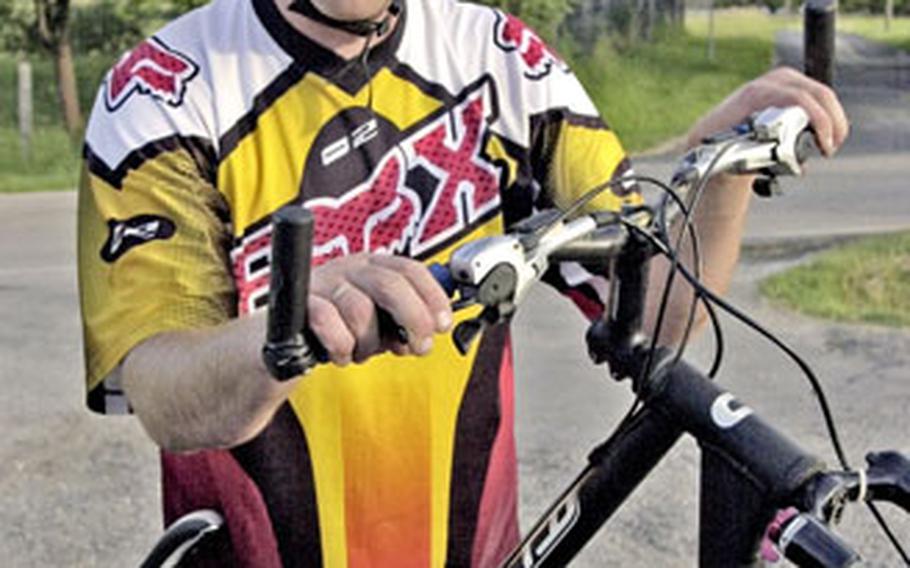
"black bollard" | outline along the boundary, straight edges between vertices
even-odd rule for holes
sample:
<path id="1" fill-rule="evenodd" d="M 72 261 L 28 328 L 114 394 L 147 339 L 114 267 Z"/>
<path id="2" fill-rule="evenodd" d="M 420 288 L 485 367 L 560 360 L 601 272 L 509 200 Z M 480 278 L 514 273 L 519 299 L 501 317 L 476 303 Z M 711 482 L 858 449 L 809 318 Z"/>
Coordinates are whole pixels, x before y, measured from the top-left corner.
<path id="1" fill-rule="evenodd" d="M 806 75 L 830 86 L 834 85 L 835 39 L 835 24 L 837 7 L 836 0 L 807 0 L 804 11 L 804 71 Z"/>

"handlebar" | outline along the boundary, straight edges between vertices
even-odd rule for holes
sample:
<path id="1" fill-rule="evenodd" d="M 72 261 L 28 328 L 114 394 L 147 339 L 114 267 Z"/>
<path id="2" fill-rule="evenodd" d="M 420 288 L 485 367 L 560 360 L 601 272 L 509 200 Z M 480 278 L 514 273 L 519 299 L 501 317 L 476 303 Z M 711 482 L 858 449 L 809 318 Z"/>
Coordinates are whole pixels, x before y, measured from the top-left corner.
<path id="1" fill-rule="evenodd" d="M 641 392 L 645 403 L 705 443 L 716 446 L 742 466 L 745 474 L 765 488 L 769 497 L 782 505 L 795 504 L 803 513 L 780 531 L 781 546 L 804 562 L 818 545 L 825 551 L 845 550 L 821 565 L 849 566 L 858 556 L 824 526 L 843 501 L 865 497 L 892 501 L 907 510 L 910 492 L 910 463 L 905 456 L 884 454 L 871 457 L 867 484 L 849 472 L 826 472 L 821 461 L 807 454 L 695 370 L 676 362 L 668 367 L 647 368 L 655 371 L 632 386 Z M 447 266 L 435 265 L 429 268 L 450 297 L 456 310 L 475 305 L 483 308 L 479 316 L 459 323 L 452 335 L 458 348 L 463 354 L 485 326 L 509 318 L 532 284 L 541 278 L 552 261 L 572 261 L 603 266 L 620 255 L 639 254 L 626 263 L 636 265 L 619 279 L 633 280 L 631 298 L 643 291 L 642 269 L 651 253 L 631 229 L 652 229 L 661 215 L 646 207 L 633 210 L 579 214 L 574 217 L 548 209 L 512 227 L 508 234 L 468 242 L 453 253 Z M 302 206 L 288 206 L 275 213 L 272 252 L 272 288 L 269 299 L 269 326 L 262 357 L 274 378 L 284 380 L 303 374 L 327 357 L 324 349 L 307 327 L 306 309 L 313 216 Z M 684 157 L 673 177 L 674 188 L 685 191 L 718 172 L 755 173 L 769 184 L 782 175 L 799 175 L 811 147 L 812 135 L 805 112 L 795 107 L 785 109 L 767 108 L 733 131 L 707 141 Z M 622 364 L 631 367 L 613 374 L 618 378 L 640 376 L 630 368 L 652 358 L 634 336 L 641 318 L 632 313 L 633 326 L 626 330 Z M 395 331 L 396 325 L 387 314 L 379 319 Z M 637 240 L 638 248 L 627 246 Z M 629 311 L 628 304 L 618 306 Z"/>
<path id="2" fill-rule="evenodd" d="M 614 257 L 621 252 L 628 236 L 616 213 L 594 213 L 569 220 L 551 210 L 542 212 L 516 225 L 511 233 L 468 243 L 454 252 L 447 267 L 435 267 L 433 274 L 451 297 L 458 290 L 461 294 L 458 308 L 480 303 L 485 309 L 478 318 L 461 324 L 452 335 L 463 354 L 486 325 L 509 317 L 532 284 L 542 277 L 551 261 L 568 259 L 591 263 Z M 271 286 L 269 298 L 268 332 L 262 355 L 269 372 L 278 380 L 288 380 L 306 373 L 315 365 L 328 360 L 326 350 L 307 327 L 306 300 L 308 296 L 313 222 L 312 214 L 302 206 L 283 207 L 273 217 Z M 674 183 L 680 190 L 721 171 L 758 172 L 771 180 L 779 175 L 798 175 L 808 154 L 808 116 L 797 106 L 783 109 L 771 107 L 755 115 L 731 132 L 714 138 L 685 156 L 673 177 Z M 407 342 L 406 332 L 387 313 L 379 313 L 380 333 Z M 653 222 L 653 215 L 642 219 L 640 211 L 634 223 L 643 227 Z"/>
<path id="3" fill-rule="evenodd" d="M 262 353 L 263 360 L 271 375 L 278 380 L 288 380 L 306 373 L 319 362 L 328 360 L 323 347 L 308 328 L 307 309 L 311 261 L 312 237 L 314 221 L 311 211 L 301 207 L 285 206 L 273 215 L 272 249 L 272 265 L 270 284 L 267 334 Z"/>

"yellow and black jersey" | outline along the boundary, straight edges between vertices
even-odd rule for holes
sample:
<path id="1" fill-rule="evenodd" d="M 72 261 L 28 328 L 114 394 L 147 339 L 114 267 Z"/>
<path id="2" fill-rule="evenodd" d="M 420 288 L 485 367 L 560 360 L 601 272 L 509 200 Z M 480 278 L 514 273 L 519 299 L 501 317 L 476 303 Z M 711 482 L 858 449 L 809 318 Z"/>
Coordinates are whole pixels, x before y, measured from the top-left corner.
<path id="1" fill-rule="evenodd" d="M 290 203 L 309 208 L 315 215 L 314 263 L 364 251 L 404 255 L 430 262 L 442 260 L 464 240 L 495 234 L 540 206 L 564 205 L 592 187 L 629 171 L 624 153 L 563 61 L 520 21 L 495 9 L 445 0 L 408 0 L 392 35 L 369 51 L 366 63 L 346 61 L 295 31 L 279 13 L 273 0 L 218 0 L 177 20 L 120 59 L 102 84 L 87 132 L 84 175 L 79 202 L 79 263 L 89 407 L 99 412 L 129 412 L 113 371 L 131 348 L 157 333 L 215 325 L 263 308 L 267 297 L 271 213 Z M 228 520 L 235 564 L 247 566 L 486 566 L 498 563 L 517 537 L 512 368 L 507 327 L 490 328 L 465 358 L 444 340 L 426 358 L 377 357 L 362 365 L 343 368 L 324 365 L 308 376 L 260 436 L 237 449 L 162 457 L 166 521 L 197 508 L 219 508 Z M 555 270 L 553 280 L 589 311 L 599 310 L 599 283 L 575 265 Z M 609 209 L 640 200 L 632 186 L 603 196 L 597 206 Z"/>

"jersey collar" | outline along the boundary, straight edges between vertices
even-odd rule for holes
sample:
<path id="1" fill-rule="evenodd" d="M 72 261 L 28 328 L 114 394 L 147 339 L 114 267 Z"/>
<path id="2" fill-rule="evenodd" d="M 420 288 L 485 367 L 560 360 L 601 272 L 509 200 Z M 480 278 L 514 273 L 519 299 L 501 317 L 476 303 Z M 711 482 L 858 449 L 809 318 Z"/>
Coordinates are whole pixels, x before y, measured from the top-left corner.
<path id="1" fill-rule="evenodd" d="M 380 70 L 393 60 L 402 39 L 407 18 L 406 2 L 402 2 L 402 9 L 395 28 L 385 40 L 371 48 L 369 52 L 369 61 L 370 77 L 366 76 L 362 66 L 345 59 L 296 30 L 282 15 L 273 0 L 253 0 L 254 10 L 262 25 L 279 46 L 297 63 L 307 70 L 318 74 L 351 94 L 356 93 Z"/>

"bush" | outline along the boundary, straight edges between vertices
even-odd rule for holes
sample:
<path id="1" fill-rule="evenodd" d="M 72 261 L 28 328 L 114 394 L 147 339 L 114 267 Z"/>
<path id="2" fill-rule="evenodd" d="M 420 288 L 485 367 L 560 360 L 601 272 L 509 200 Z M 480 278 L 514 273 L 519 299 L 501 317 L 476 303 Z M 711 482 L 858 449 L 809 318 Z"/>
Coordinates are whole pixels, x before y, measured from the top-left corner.
<path id="1" fill-rule="evenodd" d="M 90 4 L 74 8 L 71 21 L 71 35 L 74 51 L 79 54 L 100 53 L 122 53 L 140 41 L 145 35 L 139 21 L 124 13 L 113 0 L 104 0 L 95 4 Z"/>
<path id="2" fill-rule="evenodd" d="M 541 35 L 544 40 L 551 44 L 555 43 L 559 27 L 574 5 L 573 0 L 474 0 L 478 3 L 499 8 L 522 19 L 525 23 Z"/>

